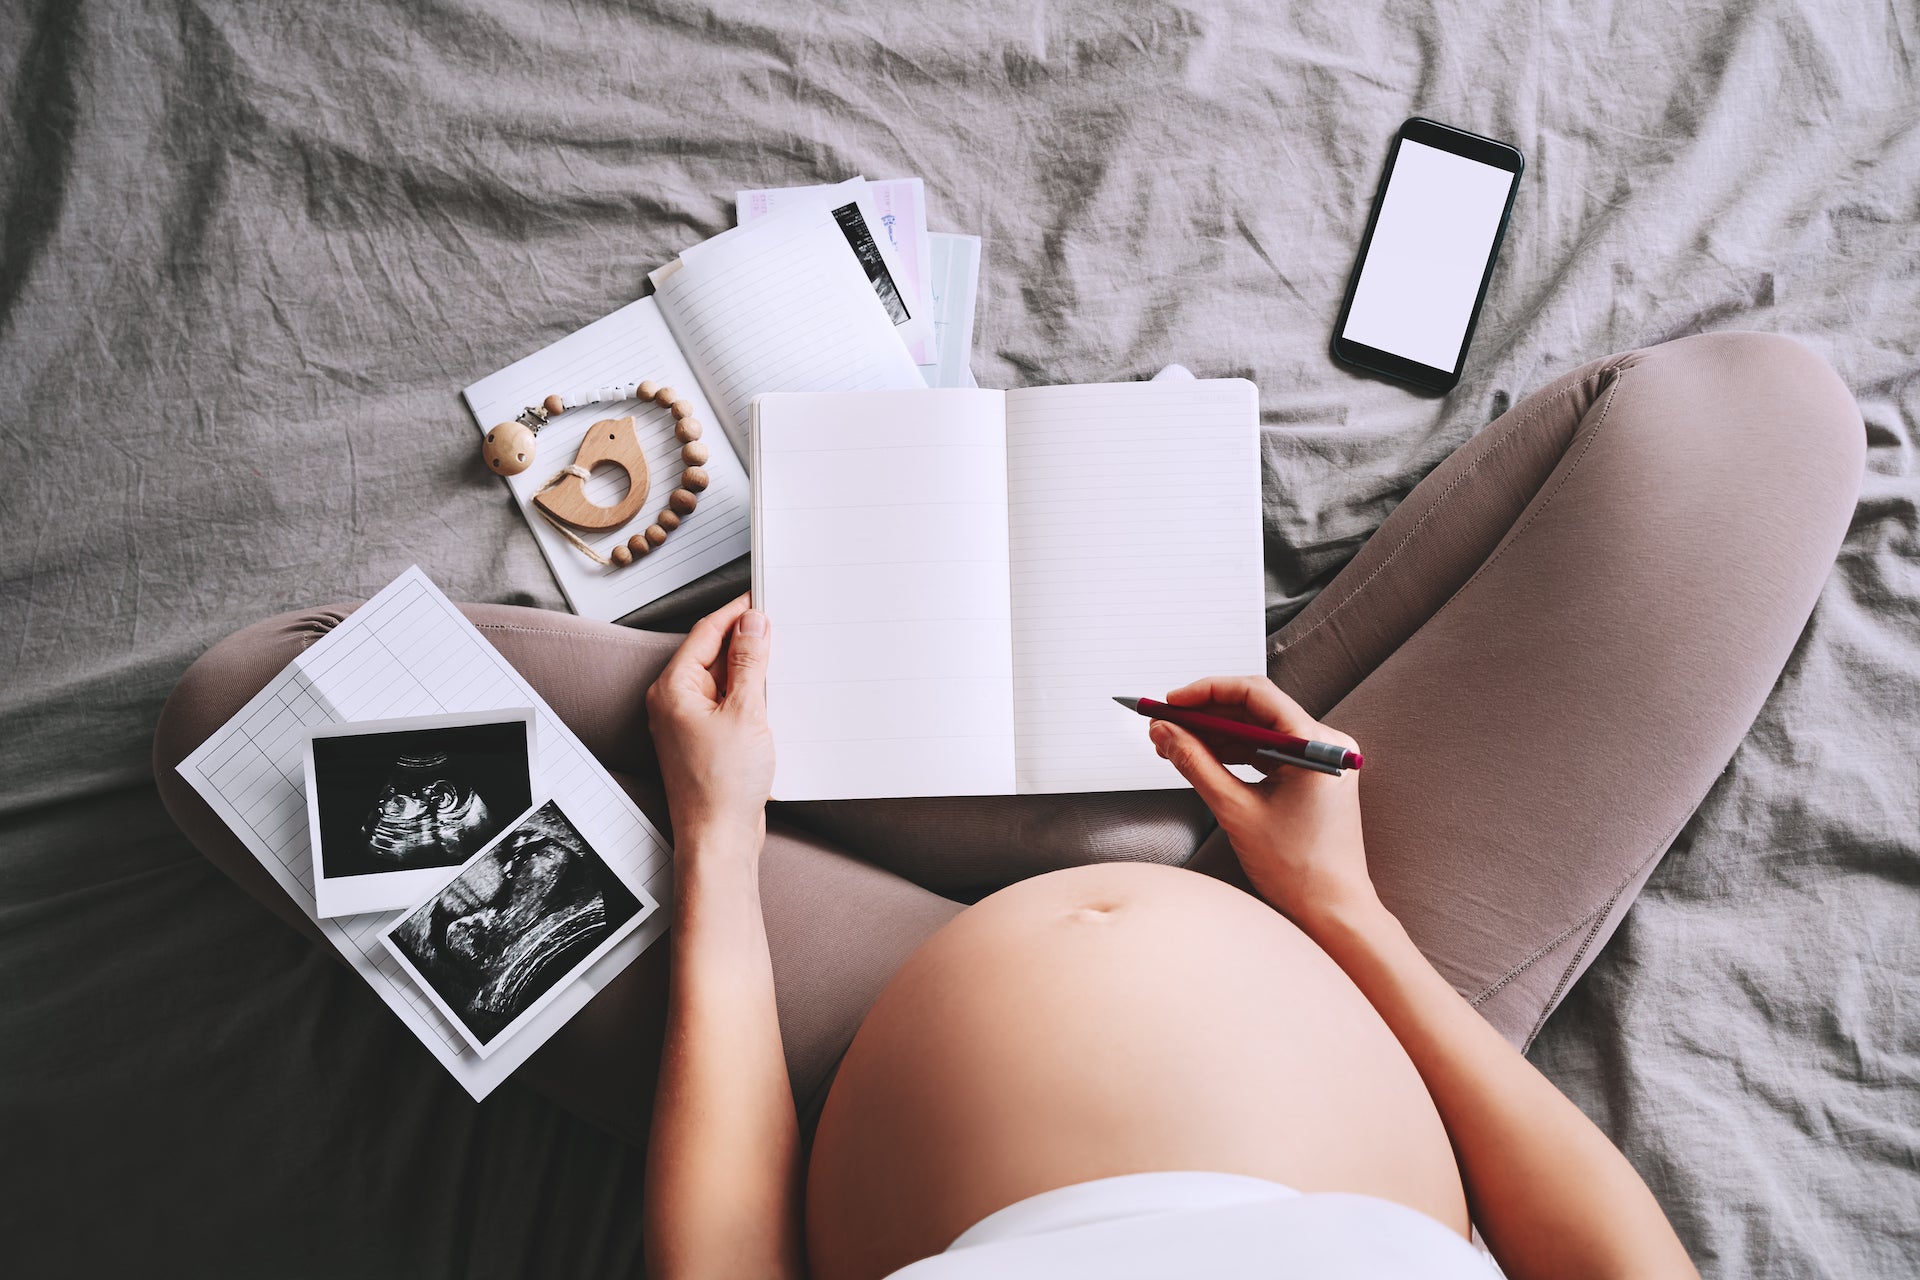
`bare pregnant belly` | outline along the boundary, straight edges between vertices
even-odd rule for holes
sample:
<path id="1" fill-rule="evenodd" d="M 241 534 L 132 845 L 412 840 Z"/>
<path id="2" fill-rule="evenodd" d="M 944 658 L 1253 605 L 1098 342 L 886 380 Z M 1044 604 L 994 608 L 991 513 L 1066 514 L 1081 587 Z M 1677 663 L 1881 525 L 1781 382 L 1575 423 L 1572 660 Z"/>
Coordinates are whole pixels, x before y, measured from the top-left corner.
<path id="1" fill-rule="evenodd" d="M 807 1184 L 807 1232 L 812 1274 L 823 1280 L 875 1277 L 940 1250 L 980 1218 L 1030 1195 L 1102 1177 L 1158 1170 L 1208 1170 L 1264 1177 L 1303 1191 L 1357 1191 L 1406 1204 L 1465 1234 L 1468 1216 L 1457 1166 L 1435 1108 L 1405 1052 L 1356 987 L 1310 939 L 1264 903 L 1206 876 L 1149 864 L 1105 864 L 1042 875 L 993 895 L 959 915 L 915 953 L 882 993 L 847 1053 L 818 1124 Z"/>

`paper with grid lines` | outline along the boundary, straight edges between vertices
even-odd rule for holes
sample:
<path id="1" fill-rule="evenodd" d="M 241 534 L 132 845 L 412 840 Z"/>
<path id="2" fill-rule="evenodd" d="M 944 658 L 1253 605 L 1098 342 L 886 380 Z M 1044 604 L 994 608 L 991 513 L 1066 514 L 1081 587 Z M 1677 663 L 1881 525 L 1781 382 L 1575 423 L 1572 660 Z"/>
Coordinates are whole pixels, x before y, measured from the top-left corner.
<path id="1" fill-rule="evenodd" d="M 665 839 L 538 694 L 417 567 L 411 568 L 302 653 L 180 765 L 179 770 L 364 979 L 476 1100 L 483 1098 L 666 929 L 672 852 Z M 540 773 L 534 796 L 557 798 L 595 849 L 641 900 L 642 924 L 559 993 L 537 1017 L 487 1058 L 479 1057 L 380 945 L 380 933 L 404 912 L 385 912 L 331 919 L 316 918 L 302 759 L 304 733 L 329 723 L 533 706 Z"/>

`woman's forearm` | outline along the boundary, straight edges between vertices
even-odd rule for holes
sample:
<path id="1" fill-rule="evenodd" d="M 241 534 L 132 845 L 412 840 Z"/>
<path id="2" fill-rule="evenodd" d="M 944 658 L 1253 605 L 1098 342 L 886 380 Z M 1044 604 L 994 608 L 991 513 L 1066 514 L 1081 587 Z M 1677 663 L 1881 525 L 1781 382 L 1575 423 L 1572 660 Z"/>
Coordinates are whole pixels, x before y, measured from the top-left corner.
<path id="1" fill-rule="evenodd" d="M 680 1277 L 797 1276 L 803 1275 L 798 1130 L 779 1033 L 770 960 L 758 895 L 757 844 L 742 849 L 750 834 L 694 836 L 677 852 L 669 1010 L 648 1158 L 645 1231 L 650 1275 L 675 1280 Z"/>
<path id="2" fill-rule="evenodd" d="M 1402 1043 L 1423 1078 L 1454 1144 L 1475 1222 L 1507 1274 L 1517 1280 L 1537 1277 L 1696 1276 L 1687 1256 L 1647 1186 L 1611 1142 L 1563 1095 L 1464 1001 L 1425 959 L 1390 912 L 1375 905 L 1342 912 L 1308 925 L 1308 931 L 1357 984 Z"/>
<path id="3" fill-rule="evenodd" d="M 1462 1000 L 1428 962 L 1378 900 L 1367 869 L 1357 772 L 1331 778 L 1280 767 L 1256 785 L 1241 781 L 1192 732 L 1158 721 L 1148 732 L 1157 750 L 1193 784 L 1219 820 L 1255 890 L 1304 928 L 1356 983 L 1403 1045 L 1423 1079 L 1453 1143 L 1475 1219 L 1509 1277 L 1691 1276 L 1695 1274 L 1657 1203 L 1630 1165 L 1596 1128 Z M 1353 738 L 1316 720 L 1268 679 L 1215 676 L 1168 693 L 1169 704 L 1237 717 L 1287 734 L 1359 749 Z"/>

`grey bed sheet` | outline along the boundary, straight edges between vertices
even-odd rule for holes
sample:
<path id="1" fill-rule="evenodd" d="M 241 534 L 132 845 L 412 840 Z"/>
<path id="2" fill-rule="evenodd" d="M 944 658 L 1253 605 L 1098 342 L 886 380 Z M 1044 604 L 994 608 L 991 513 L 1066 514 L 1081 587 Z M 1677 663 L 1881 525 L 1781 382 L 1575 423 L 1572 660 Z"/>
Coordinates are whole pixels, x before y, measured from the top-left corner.
<path id="1" fill-rule="evenodd" d="M 146 749 L 169 685 L 209 642 L 271 611 L 367 594 L 416 561 L 457 598 L 563 605 L 506 493 L 482 471 L 457 388 L 642 293 L 645 271 L 727 224 L 736 187 L 911 174 L 927 178 L 933 227 L 985 238 L 976 369 L 984 386 L 1135 378 L 1174 360 L 1262 388 L 1270 620 L 1277 626 L 1322 586 L 1421 475 L 1513 399 L 1581 360 L 1699 330 L 1743 327 L 1792 333 L 1831 359 L 1860 401 L 1871 443 L 1864 492 L 1836 572 L 1761 719 L 1601 960 L 1549 1024 L 1533 1056 L 1628 1151 L 1709 1276 L 1898 1276 L 1920 1268 L 1920 551 L 1920 364 L 1920 21 L 1908 2 L 1382 3 L 838 5 L 375 4 L 9 3 L 0 12 L 0 211 L 0 664 L 0 1266 L 17 1275 L 614 1275 L 636 1265 L 641 1156 L 513 1085 L 475 1108 L 361 985 L 255 907 L 196 858 L 156 805 Z M 1432 402 L 1334 368 L 1324 347 L 1390 132 L 1416 112 L 1515 141 L 1530 163 L 1465 380 Z"/>

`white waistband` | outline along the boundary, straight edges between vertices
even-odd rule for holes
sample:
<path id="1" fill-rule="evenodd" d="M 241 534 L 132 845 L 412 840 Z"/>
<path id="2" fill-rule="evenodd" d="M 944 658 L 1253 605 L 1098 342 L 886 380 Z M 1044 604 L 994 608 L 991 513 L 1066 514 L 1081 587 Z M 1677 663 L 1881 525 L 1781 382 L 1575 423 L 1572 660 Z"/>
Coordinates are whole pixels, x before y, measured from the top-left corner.
<path id="1" fill-rule="evenodd" d="M 952 1242 L 947 1251 L 1125 1218 L 1141 1218 L 1157 1214 L 1223 1207 L 1299 1196 L 1298 1192 L 1283 1184 L 1249 1176 L 1208 1171 L 1157 1171 L 1111 1177 L 1063 1187 L 1026 1198 L 981 1219 Z"/>

